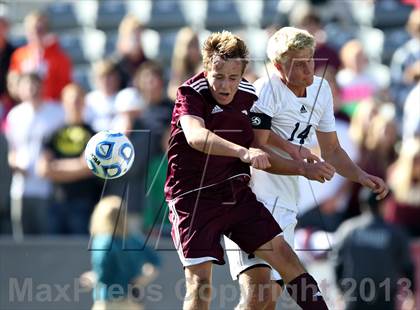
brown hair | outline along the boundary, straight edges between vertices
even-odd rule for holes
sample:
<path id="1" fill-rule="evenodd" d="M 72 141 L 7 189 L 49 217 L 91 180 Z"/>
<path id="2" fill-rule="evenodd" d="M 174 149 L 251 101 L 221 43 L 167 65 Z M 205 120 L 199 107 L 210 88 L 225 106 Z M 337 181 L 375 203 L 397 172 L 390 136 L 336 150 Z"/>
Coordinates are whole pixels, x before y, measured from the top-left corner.
<path id="1" fill-rule="evenodd" d="M 113 61 L 109 59 L 102 59 L 95 62 L 92 67 L 94 75 L 97 76 L 102 76 L 109 75 L 114 73 L 118 73 L 118 69 L 117 66 L 114 61 Z"/>
<path id="2" fill-rule="evenodd" d="M 204 69 L 207 71 L 211 69 L 214 58 L 218 56 L 224 59 L 237 59 L 242 61 L 243 65 L 243 72 L 248 62 L 248 50 L 244 41 L 237 36 L 227 31 L 220 32 L 212 33 L 207 39 L 204 43 L 202 50 L 203 57 L 203 61 Z"/>
<path id="3" fill-rule="evenodd" d="M 135 74 L 135 78 L 138 78 L 140 75 L 141 74 L 146 71 L 150 72 L 155 75 L 161 77 L 159 78 L 163 79 L 163 70 L 161 66 L 158 62 L 154 61 L 146 61 L 140 65 Z"/>

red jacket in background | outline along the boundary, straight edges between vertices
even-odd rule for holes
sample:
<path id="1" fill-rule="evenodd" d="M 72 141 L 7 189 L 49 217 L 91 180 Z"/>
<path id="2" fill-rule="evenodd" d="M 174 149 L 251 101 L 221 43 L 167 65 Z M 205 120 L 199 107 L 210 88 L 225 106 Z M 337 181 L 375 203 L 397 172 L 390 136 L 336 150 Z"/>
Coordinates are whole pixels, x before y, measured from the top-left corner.
<path id="1" fill-rule="evenodd" d="M 49 37 L 46 46 L 43 50 L 38 49 L 36 46 L 28 44 L 17 49 L 12 55 L 10 66 L 9 70 L 19 73 L 35 72 L 39 74 L 44 81 L 43 88 L 43 99 L 50 100 L 60 101 L 61 95 L 61 91 L 67 84 L 71 82 L 72 70 L 71 60 L 61 48 L 56 37 Z"/>

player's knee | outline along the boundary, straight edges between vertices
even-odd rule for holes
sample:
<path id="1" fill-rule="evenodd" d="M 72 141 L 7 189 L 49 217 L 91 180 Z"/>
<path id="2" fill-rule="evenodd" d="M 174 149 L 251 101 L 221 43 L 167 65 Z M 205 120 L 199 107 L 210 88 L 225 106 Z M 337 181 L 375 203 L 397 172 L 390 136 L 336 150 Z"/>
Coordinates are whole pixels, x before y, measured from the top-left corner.
<path id="1" fill-rule="evenodd" d="M 289 261 L 295 258 L 295 255 L 292 248 L 290 246 L 283 238 L 277 238 L 274 244 L 275 252 L 274 254 L 277 256 L 281 257 L 283 261 Z"/>
<path id="2" fill-rule="evenodd" d="M 263 284 L 265 283 L 254 284 L 246 283 L 241 289 L 241 301 L 238 309 L 244 310 L 247 309 L 265 309 L 268 304 L 270 303 L 270 299 L 272 295 L 271 290 L 271 284 Z"/>
<path id="3" fill-rule="evenodd" d="M 207 296 L 208 295 L 210 294 L 211 290 L 211 281 L 209 276 L 205 275 L 195 275 L 187 279 L 187 284 L 186 282 L 187 290 L 187 291 L 193 293 Z"/>

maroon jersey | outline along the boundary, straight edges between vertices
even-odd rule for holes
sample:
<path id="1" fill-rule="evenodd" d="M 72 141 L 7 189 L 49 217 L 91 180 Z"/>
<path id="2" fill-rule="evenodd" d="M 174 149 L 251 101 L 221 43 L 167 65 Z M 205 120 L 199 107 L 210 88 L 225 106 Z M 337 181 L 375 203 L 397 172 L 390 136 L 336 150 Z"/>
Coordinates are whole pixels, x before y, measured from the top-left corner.
<path id="1" fill-rule="evenodd" d="M 205 123 L 205 127 L 219 136 L 238 145 L 249 148 L 254 138 L 253 132 L 249 116 L 250 110 L 257 97 L 254 87 L 244 79 L 240 82 L 238 90 L 232 102 L 227 105 L 219 105 L 212 96 L 206 79 L 203 73 L 199 73 L 179 87 L 171 122 L 171 134 L 168 153 L 168 168 L 165 189 L 166 198 L 170 200 L 201 189 L 207 188 L 239 176 L 250 176 L 249 165 L 234 157 L 208 155 L 192 148 L 187 142 L 179 121 L 181 116 L 190 115 L 202 118 Z"/>

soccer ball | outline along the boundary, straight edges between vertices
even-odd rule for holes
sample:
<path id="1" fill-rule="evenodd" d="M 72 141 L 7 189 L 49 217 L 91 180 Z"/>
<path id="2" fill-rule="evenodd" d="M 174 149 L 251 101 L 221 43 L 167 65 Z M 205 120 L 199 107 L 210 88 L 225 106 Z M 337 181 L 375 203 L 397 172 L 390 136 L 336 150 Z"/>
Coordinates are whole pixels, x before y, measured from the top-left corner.
<path id="1" fill-rule="evenodd" d="M 133 163 L 135 154 L 133 146 L 129 139 L 121 132 L 106 130 L 108 131 L 100 131 L 91 138 L 87 144 L 85 151 L 85 159 L 90 170 L 97 176 L 104 179 L 113 179 L 121 177 L 129 170 Z"/>

